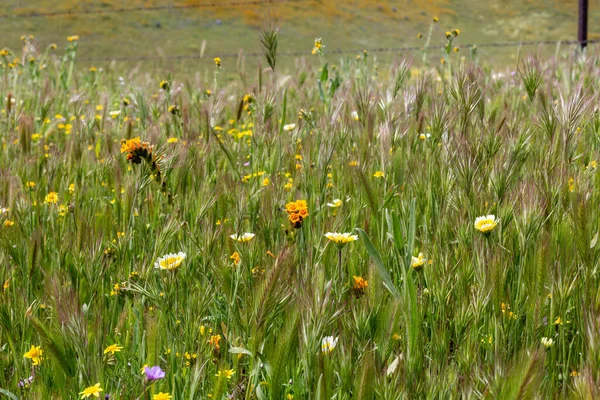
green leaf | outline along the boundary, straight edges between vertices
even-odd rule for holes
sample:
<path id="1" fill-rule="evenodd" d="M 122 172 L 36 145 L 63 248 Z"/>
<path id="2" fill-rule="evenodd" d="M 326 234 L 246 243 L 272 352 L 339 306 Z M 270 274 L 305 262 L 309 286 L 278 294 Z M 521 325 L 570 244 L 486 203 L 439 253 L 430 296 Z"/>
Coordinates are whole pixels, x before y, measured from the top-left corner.
<path id="1" fill-rule="evenodd" d="M 377 269 L 386 289 L 395 297 L 399 297 L 399 293 L 397 289 L 394 285 L 388 272 L 378 252 L 375 248 L 369 237 L 365 231 L 359 228 L 357 228 L 361 241 L 363 242 L 369 254 Z"/>
<path id="2" fill-rule="evenodd" d="M 251 356 L 249 357 L 253 357 L 253 354 L 248 350 L 244 348 L 240 347 L 233 347 L 229 349 L 229 352 L 233 354 L 245 354 Z"/>
<path id="3" fill-rule="evenodd" d="M 11 399 L 15 400 L 19 400 L 17 396 L 10 392 L 4 389 L 0 389 L 0 394 L 4 395 L 10 398 Z"/>
<path id="4" fill-rule="evenodd" d="M 328 77 L 328 65 L 327 63 L 323 66 L 321 75 L 320 80 L 323 83 L 327 81 Z"/>

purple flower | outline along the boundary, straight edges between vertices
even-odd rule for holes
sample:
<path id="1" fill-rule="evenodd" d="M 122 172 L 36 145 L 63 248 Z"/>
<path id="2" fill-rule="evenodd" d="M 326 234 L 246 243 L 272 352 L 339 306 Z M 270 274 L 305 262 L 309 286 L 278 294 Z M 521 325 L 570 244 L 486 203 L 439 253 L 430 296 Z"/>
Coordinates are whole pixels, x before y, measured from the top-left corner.
<path id="1" fill-rule="evenodd" d="M 150 368 L 148 367 L 145 368 L 146 379 L 150 381 L 161 379 L 165 377 L 165 372 L 159 367 L 161 366 L 154 366 Z"/>
<path id="2" fill-rule="evenodd" d="M 28 387 L 32 382 L 34 378 L 35 377 L 31 376 L 28 378 L 22 379 L 18 382 L 18 386 L 21 387 Z"/>

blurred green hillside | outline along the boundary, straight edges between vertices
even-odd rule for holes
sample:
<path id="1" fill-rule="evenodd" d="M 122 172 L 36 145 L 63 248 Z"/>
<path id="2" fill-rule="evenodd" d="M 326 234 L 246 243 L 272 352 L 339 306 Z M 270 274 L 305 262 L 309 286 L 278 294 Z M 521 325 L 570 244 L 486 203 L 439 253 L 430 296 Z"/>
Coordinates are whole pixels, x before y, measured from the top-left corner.
<path id="1" fill-rule="evenodd" d="M 219 6 L 214 7 L 64 16 L 24 18 L 5 17 L 0 25 L 0 46 L 18 49 L 20 45 L 19 37 L 24 34 L 35 35 L 40 47 L 56 42 L 61 48 L 67 35 L 80 35 L 80 58 L 154 56 L 166 57 L 159 67 L 187 68 L 206 63 L 214 56 L 243 50 L 247 53 L 259 51 L 258 32 L 265 22 L 275 20 L 281 27 L 280 51 L 305 51 L 308 56 L 315 37 L 322 37 L 327 49 L 358 49 L 380 47 L 421 46 L 424 42 L 416 37 L 420 33 L 426 36 L 433 16 L 440 17 L 433 33 L 432 44 L 444 42 L 444 31 L 458 27 L 462 32 L 456 44 L 514 41 L 576 39 L 577 0 L 415 0 L 393 1 L 356 0 L 352 1 L 311 1 L 275 4 L 227 7 L 227 1 L 216 1 Z M 115 0 L 64 0 L 58 6 L 54 0 L 4 0 L 0 6 L 0 13 L 8 16 L 38 12 L 106 10 L 117 8 L 194 5 L 208 2 L 204 0 L 133 0 L 126 2 Z M 517 48 L 480 48 L 480 55 L 490 64 L 509 65 L 514 63 Z M 598 37 L 597 28 L 600 24 L 600 1 L 592 0 L 590 6 L 590 37 Z M 199 55 L 204 48 L 203 59 L 171 62 L 168 57 L 175 55 Z M 152 66 L 161 61 L 148 60 L 143 62 L 120 61 L 144 67 Z M 292 66 L 293 57 L 279 60 L 283 65 Z M 107 61 L 87 60 L 86 65 L 101 65 Z M 389 54 L 383 53 L 378 58 L 390 58 Z M 411 54 L 411 58 L 420 59 L 420 54 Z M 546 46 L 546 51 L 554 51 L 554 46 Z"/>

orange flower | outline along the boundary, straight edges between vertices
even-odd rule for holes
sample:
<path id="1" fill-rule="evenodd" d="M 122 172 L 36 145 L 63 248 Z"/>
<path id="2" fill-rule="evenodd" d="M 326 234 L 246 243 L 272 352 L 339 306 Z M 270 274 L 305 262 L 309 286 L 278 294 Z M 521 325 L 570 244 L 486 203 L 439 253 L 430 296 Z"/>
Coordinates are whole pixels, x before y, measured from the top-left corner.
<path id="1" fill-rule="evenodd" d="M 303 219 L 309 216 L 306 200 L 297 200 L 297 201 L 286 204 L 286 211 L 288 214 L 288 218 L 293 227 L 297 229 L 302 226 Z"/>
<path id="2" fill-rule="evenodd" d="M 217 350 L 220 350 L 220 346 L 219 343 L 221 339 L 221 335 L 218 334 L 216 335 L 211 336 L 208 342 Z"/>

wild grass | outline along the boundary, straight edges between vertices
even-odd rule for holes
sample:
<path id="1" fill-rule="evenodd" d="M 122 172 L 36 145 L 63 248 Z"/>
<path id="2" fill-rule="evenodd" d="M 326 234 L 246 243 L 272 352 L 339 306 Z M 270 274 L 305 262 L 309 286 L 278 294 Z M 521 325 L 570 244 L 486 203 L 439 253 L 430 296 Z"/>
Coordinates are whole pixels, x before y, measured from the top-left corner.
<path id="1" fill-rule="evenodd" d="M 149 399 L 166 392 L 175 399 L 528 398 L 598 398 L 600 394 L 600 319 L 598 223 L 600 199 L 598 99 L 600 64 L 596 56 L 563 52 L 556 58 L 524 55 L 511 73 L 462 59 L 448 47 L 444 64 L 411 69 L 411 59 L 396 59 L 386 75 L 375 69 L 368 53 L 342 60 L 327 54 L 327 40 L 322 54 L 300 58 L 292 76 L 276 69 L 277 33 L 275 27 L 261 36 L 268 67 L 251 73 L 223 60 L 205 73 L 179 80 L 114 70 L 77 68 L 77 40 L 67 43 L 64 56 L 54 56 L 25 40 L 24 53 L 4 55 L 0 81 L 0 207 L 0 282 L 0 393 L 11 398 L 80 398 L 80 392 L 97 383 L 111 399 Z M 154 268 L 160 256 L 181 251 L 187 255 L 174 269 Z M 308 216 L 292 223 L 285 204 L 305 199 Z M 500 222 L 485 234 L 475 228 L 475 218 L 491 214 Z M 324 236 L 327 232 L 350 233 L 358 239 L 340 247 Z M 160 366 L 166 377 L 152 382 L 146 381 L 143 366 Z M 30 346 L 40 346 L 41 358 L 35 366 Z M 248 242 L 231 239 L 246 232 L 255 234 Z M 241 76 L 224 82 L 222 73 Z"/>

